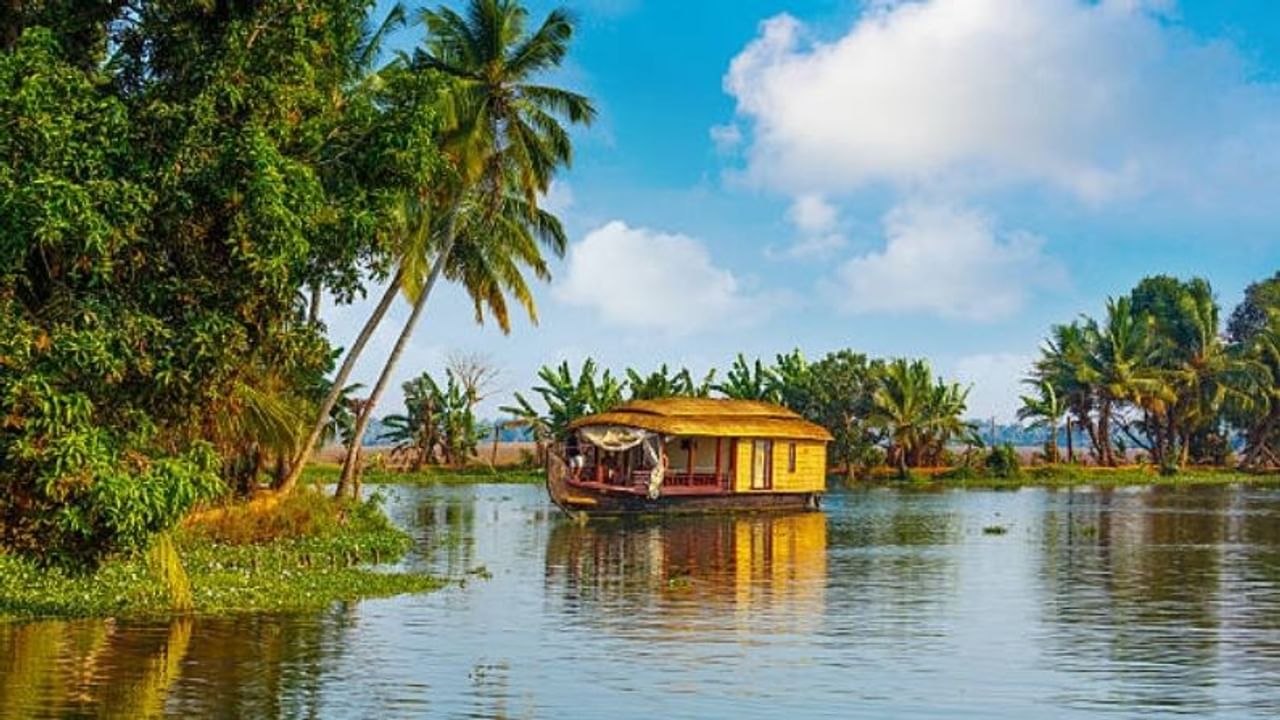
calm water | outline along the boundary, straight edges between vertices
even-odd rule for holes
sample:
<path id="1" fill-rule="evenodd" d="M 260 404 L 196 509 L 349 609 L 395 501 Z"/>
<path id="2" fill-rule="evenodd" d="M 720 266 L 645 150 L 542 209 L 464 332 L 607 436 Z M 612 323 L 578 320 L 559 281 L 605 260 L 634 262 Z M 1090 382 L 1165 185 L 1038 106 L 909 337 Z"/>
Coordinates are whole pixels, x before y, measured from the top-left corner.
<path id="1" fill-rule="evenodd" d="M 928 493 L 881 490 L 828 496 L 824 512 L 790 516 L 692 519 L 655 524 L 571 524 L 550 508 L 537 486 L 396 489 L 388 508 L 421 539 L 413 563 L 467 582 L 433 594 L 343 605 L 319 614 L 153 623 L 91 622 L 0 625 L 0 717 L 472 717 L 476 718 L 957 717 L 1275 717 L 1280 715 L 1280 490 L 1227 488 Z"/>

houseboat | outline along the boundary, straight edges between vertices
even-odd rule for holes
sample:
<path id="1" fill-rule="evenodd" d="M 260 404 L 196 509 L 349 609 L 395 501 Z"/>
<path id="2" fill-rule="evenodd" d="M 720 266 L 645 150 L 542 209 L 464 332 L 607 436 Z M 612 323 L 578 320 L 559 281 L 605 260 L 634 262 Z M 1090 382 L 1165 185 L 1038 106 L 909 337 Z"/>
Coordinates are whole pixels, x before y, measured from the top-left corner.
<path id="1" fill-rule="evenodd" d="M 825 486 L 826 446 L 832 439 L 828 431 L 785 408 L 764 402 L 717 399 L 672 398 L 629 402 L 605 413 L 583 417 L 571 423 L 567 440 L 548 457 L 547 487 L 552 500 L 565 511 L 610 514 L 641 512 L 790 509 L 816 508 Z"/>

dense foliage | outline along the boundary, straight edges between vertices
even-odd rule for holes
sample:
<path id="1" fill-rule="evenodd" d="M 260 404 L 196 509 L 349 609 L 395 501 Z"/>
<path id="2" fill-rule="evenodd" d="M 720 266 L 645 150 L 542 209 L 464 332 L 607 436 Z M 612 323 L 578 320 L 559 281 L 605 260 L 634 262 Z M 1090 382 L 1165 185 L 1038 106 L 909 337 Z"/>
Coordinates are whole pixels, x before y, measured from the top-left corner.
<path id="1" fill-rule="evenodd" d="M 433 71 L 405 69 L 365 83 L 372 53 L 367 1 L 209 3 L 198 0 L 158 0 L 131 4 L 104 1 L 78 3 L 23 3 L 0 19 L 0 270 L 0 543 L 46 560 L 88 565 L 113 552 L 141 547 L 200 501 L 232 488 L 250 489 L 269 457 L 284 461 L 297 445 L 300 421 L 323 388 L 333 355 L 306 294 L 323 288 L 343 300 L 360 293 L 362 278 L 384 274 L 392 262 L 384 242 L 394 224 L 393 202 L 401 188 L 429 188 L 441 164 L 436 131 L 441 84 Z"/>
<path id="2" fill-rule="evenodd" d="M 1055 428 L 1063 417 L 1086 432 L 1095 462 L 1104 465 L 1120 464 L 1126 447 L 1137 447 L 1157 466 L 1170 472 L 1189 463 L 1224 464 L 1230 459 L 1234 438 L 1242 441 L 1244 466 L 1277 465 L 1280 434 L 1280 278 L 1280 274 L 1249 287 L 1245 300 L 1233 313 L 1225 336 L 1219 321 L 1220 310 L 1208 281 L 1199 278 L 1183 281 L 1167 276 L 1146 277 L 1126 296 L 1108 300 L 1103 319 L 1086 318 L 1053 327 L 1029 380 L 1039 388 L 1038 396 L 1024 397 L 1022 416 Z"/>
<path id="3" fill-rule="evenodd" d="M 515 393 L 515 404 L 503 408 L 543 446 L 566 437 L 569 423 L 580 417 L 609 410 L 625 401 L 665 397 L 721 397 L 782 404 L 830 431 L 834 439 L 829 448 L 831 464 L 845 468 L 850 475 L 879 465 L 887 459 L 904 474 L 907 468 L 941 463 L 947 443 L 958 440 L 979 444 L 972 427 L 963 420 L 968 390 L 934 377 L 926 360 L 878 360 L 847 350 L 832 353 L 810 364 L 798 350 L 778 356 L 772 365 L 738 355 L 720 383 L 714 383 L 714 368 L 699 383 L 688 369 L 673 371 L 666 366 L 647 374 L 628 368 L 621 382 L 589 358 L 575 375 L 566 361 L 557 367 L 542 367 L 538 376 L 543 383 L 532 388 L 541 401 L 541 408 L 520 393 Z"/>
<path id="4" fill-rule="evenodd" d="M 480 429 L 473 410 L 473 397 L 451 371 L 446 370 L 446 383 L 442 386 L 426 372 L 403 384 L 406 413 L 387 416 L 383 421 L 386 429 L 385 439 L 394 445 L 396 453 L 407 456 L 411 471 L 421 470 L 425 464 L 462 466 L 475 454 L 480 434 Z"/>

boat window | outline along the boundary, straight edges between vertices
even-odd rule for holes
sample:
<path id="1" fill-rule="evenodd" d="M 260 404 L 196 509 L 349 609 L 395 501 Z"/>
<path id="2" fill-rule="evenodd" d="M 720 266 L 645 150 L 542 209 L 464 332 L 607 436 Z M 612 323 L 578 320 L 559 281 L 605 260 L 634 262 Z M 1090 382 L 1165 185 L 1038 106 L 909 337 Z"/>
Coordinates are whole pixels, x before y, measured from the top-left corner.
<path id="1" fill-rule="evenodd" d="M 794 442 L 790 442 L 788 449 L 788 473 L 795 473 L 797 466 L 797 444 Z"/>

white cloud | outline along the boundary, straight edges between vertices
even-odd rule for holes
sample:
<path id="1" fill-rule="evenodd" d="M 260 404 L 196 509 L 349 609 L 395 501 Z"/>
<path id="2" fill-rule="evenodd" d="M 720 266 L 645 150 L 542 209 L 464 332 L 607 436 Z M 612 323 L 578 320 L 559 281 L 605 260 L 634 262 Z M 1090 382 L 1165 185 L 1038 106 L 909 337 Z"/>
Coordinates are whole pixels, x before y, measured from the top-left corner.
<path id="1" fill-rule="evenodd" d="M 1280 160 L 1280 86 L 1250 81 L 1247 65 L 1227 42 L 1201 42 L 1166 19 L 1167 0 L 925 0 L 871 5 L 845 35 L 831 42 L 813 41 L 801 23 L 785 13 L 762 23 L 760 35 L 733 60 L 723 83 L 751 131 L 746 174 L 751 181 L 793 193 L 849 191 L 879 180 L 906 186 L 1036 182 L 1063 189 L 1091 203 L 1167 189 L 1202 199 L 1207 187 L 1221 198 L 1254 182 Z M 1252 157 L 1239 157 L 1239 147 L 1252 148 Z"/>
<path id="2" fill-rule="evenodd" d="M 835 226 L 837 219 L 837 210 L 820 195 L 816 194 L 804 194 L 795 199 L 788 212 L 789 219 L 799 229 L 807 233 L 813 234 L 827 232 Z"/>
<path id="3" fill-rule="evenodd" d="M 922 312 L 969 320 L 991 320 L 1010 316 L 1022 308 L 1031 290 L 1062 285 L 1066 274 L 1057 262 L 1043 254 L 1043 239 L 1022 231 L 998 235 L 992 220 L 978 211 L 948 205 L 917 202 L 893 208 L 883 220 L 886 242 L 883 250 L 852 258 L 839 267 L 827 288 L 838 308 L 848 312 Z"/>
<path id="4" fill-rule="evenodd" d="M 1001 422 L 1013 422 L 1016 418 L 1016 411 L 1020 404 L 1019 395 L 1028 394 L 1028 389 L 1021 381 L 1027 374 L 1034 360 L 1032 356 L 1013 353 L 996 353 L 992 354 L 979 354 L 962 357 L 955 363 L 954 371 L 949 378 L 963 385 L 971 385 L 967 415 L 973 418 L 995 418 Z"/>
<path id="5" fill-rule="evenodd" d="M 803 237 L 795 241 L 783 251 L 782 255 L 787 258 L 799 260 L 830 257 L 835 252 L 847 245 L 847 239 L 840 233 L 829 233 L 827 234 L 811 235 Z"/>
<path id="6" fill-rule="evenodd" d="M 606 321 L 616 325 L 658 331 L 672 335 L 686 335 L 712 328 L 724 323 L 737 324 L 749 319 L 754 303 L 731 272 L 714 265 L 706 248 L 699 240 L 680 234 L 669 234 L 645 228 L 633 228 L 616 219 L 592 231 L 570 248 L 564 280 L 555 289 L 556 296 L 565 303 L 594 310 Z"/>

